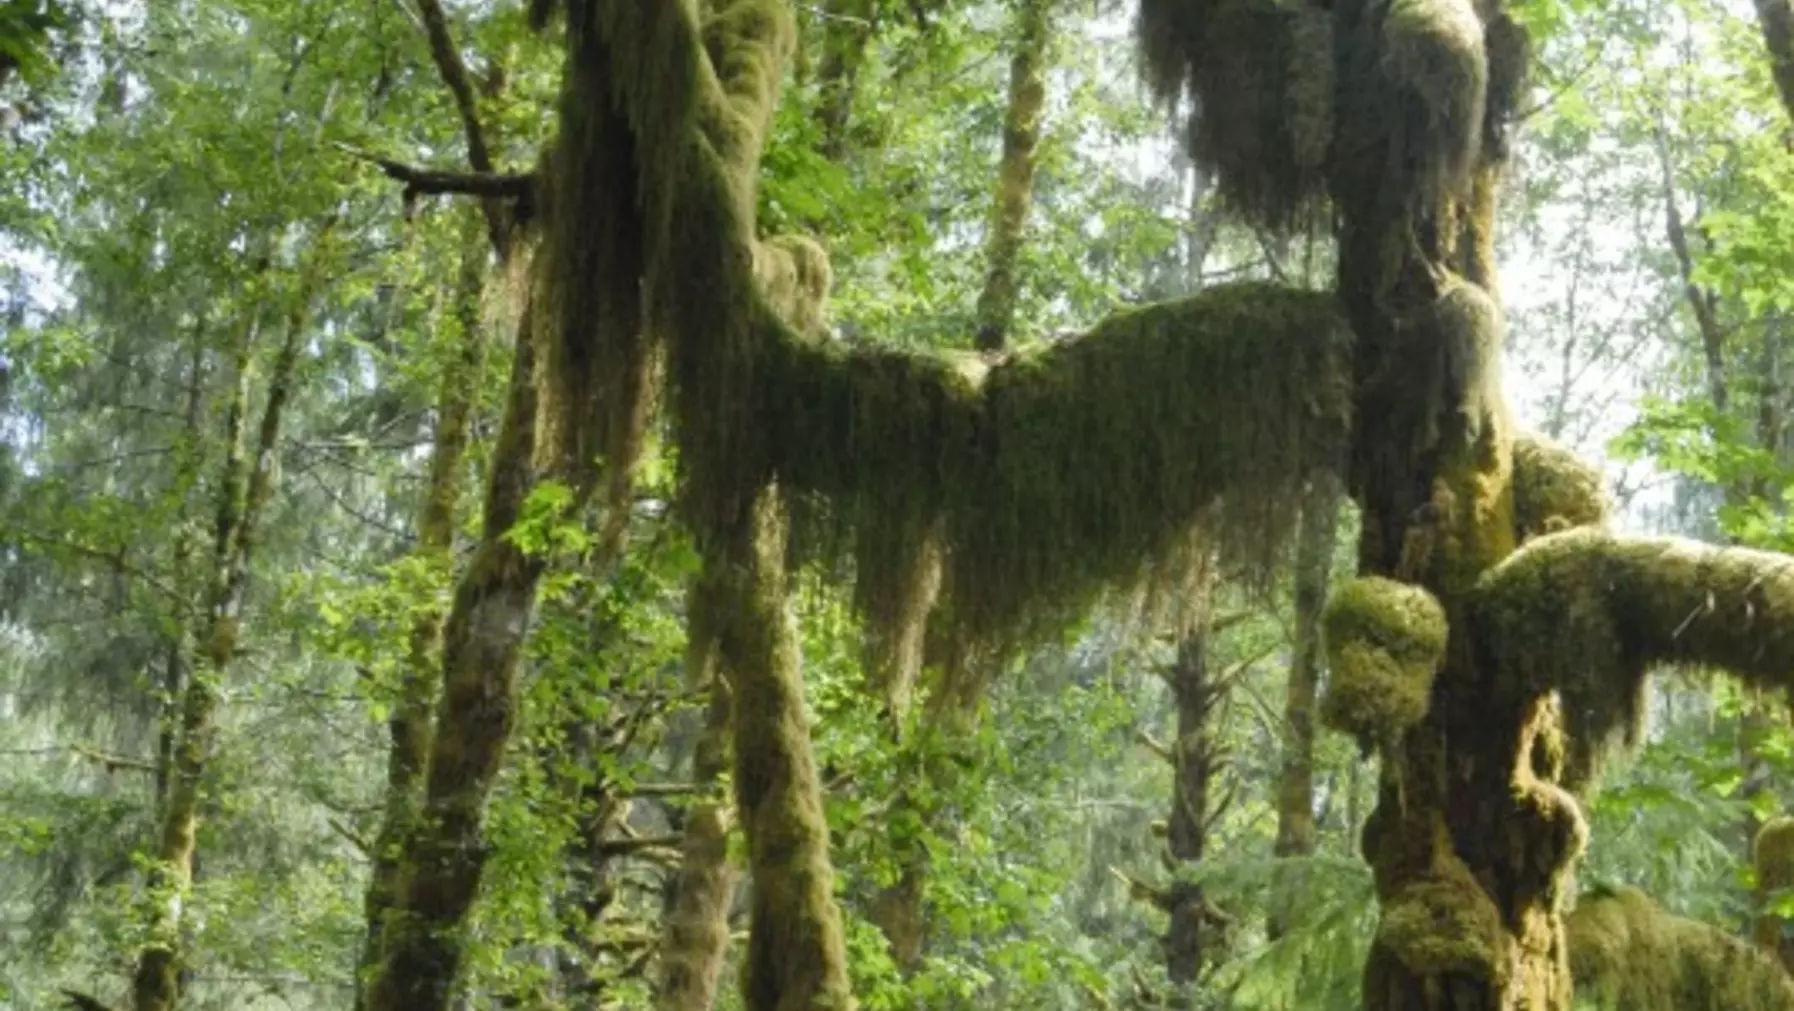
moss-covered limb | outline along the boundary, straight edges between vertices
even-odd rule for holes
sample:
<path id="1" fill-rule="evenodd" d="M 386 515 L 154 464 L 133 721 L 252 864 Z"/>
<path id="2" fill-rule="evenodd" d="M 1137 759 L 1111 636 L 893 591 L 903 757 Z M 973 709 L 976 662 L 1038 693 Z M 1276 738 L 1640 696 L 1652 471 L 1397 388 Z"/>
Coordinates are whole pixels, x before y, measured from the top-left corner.
<path id="1" fill-rule="evenodd" d="M 1392 755 L 1403 734 L 1427 716 L 1434 681 L 1445 661 L 1449 626 L 1438 599 L 1421 587 L 1373 576 L 1357 578 L 1336 590 L 1322 620 L 1331 675 L 1320 716 L 1330 728 L 1357 735 L 1362 744 L 1381 746 L 1386 756 Z"/>
<path id="2" fill-rule="evenodd" d="M 1669 915 L 1643 893 L 1629 887 L 1586 896 L 1567 920 L 1570 956 L 1578 999 L 1604 1011 L 1782 1011 L 1794 1008 L 1794 984 L 1775 961 L 1714 926 Z"/>
<path id="3" fill-rule="evenodd" d="M 832 281 L 832 272 L 826 251 L 814 239 L 800 235 L 770 237 L 754 245 L 753 269 L 769 308 L 801 336 L 816 338 L 826 336 L 828 297 Z"/>
<path id="4" fill-rule="evenodd" d="M 1565 447 L 1542 436 L 1521 433 L 1514 439 L 1512 480 L 1515 537 L 1522 544 L 1536 536 L 1582 526 L 1599 526 L 1607 521 L 1609 510 L 1602 473 Z"/>
<path id="5" fill-rule="evenodd" d="M 738 875 L 726 852 L 731 806 L 719 798 L 705 795 L 686 814 L 679 866 L 668 886 L 670 894 L 664 922 L 655 999 L 656 1011 L 708 1011 L 714 1004 L 729 940 L 728 917 Z M 686 688 L 708 694 L 704 725 L 693 755 L 693 779 L 702 789 L 717 790 L 730 760 L 729 740 L 732 707 L 727 682 L 719 676 L 717 650 L 718 587 L 710 580 L 699 580 L 688 594 L 686 672 Z"/>
<path id="6" fill-rule="evenodd" d="M 1321 620 L 1331 581 L 1331 568 L 1336 544 L 1338 515 L 1344 494 L 1336 475 L 1317 474 L 1304 498 L 1293 571 L 1294 629 L 1284 713 L 1282 755 L 1278 792 L 1278 828 L 1274 852 L 1282 857 L 1312 854 L 1318 841 L 1314 816 L 1313 755 L 1318 687 L 1322 656 Z"/>
<path id="7" fill-rule="evenodd" d="M 991 367 L 906 352 L 778 342 L 765 349 L 760 393 L 771 468 L 789 489 L 828 499 L 838 520 L 876 530 L 941 515 L 947 555 L 944 606 L 960 635 L 990 644 L 1039 631 L 1086 607 L 1102 589 L 1135 582 L 1187 532 L 1193 519 L 1220 501 L 1211 525 L 1216 541 L 1269 572 L 1292 525 L 1308 472 L 1337 463 L 1349 431 L 1350 340 L 1328 297 L 1258 283 L 1215 287 L 1191 298 L 1120 312 L 1081 337 L 1015 356 Z"/>
<path id="8" fill-rule="evenodd" d="M 1150 82 L 1162 102 L 1194 107 L 1185 144 L 1197 163 L 1213 174 L 1221 201 L 1259 224 L 1277 231 L 1291 229 L 1316 208 L 1326 191 L 1325 167 L 1334 131 L 1334 67 L 1331 18 L 1323 8 L 1304 4 L 1282 4 L 1267 0 L 1141 0 L 1137 30 Z"/>
<path id="9" fill-rule="evenodd" d="M 255 307 L 236 352 L 237 381 L 225 417 L 226 452 L 219 483 L 205 616 L 198 637 L 198 655 L 180 701 L 180 721 L 171 756 L 173 762 L 149 884 L 145 937 L 132 978 L 134 1011 L 170 1011 L 177 1003 L 183 909 L 192 880 L 204 779 L 216 734 L 223 684 L 237 655 L 259 525 L 275 490 L 281 430 L 287 405 L 293 394 L 314 298 L 326 279 L 333 221 L 326 221 L 286 306 L 283 339 L 269 373 L 268 390 L 253 445 L 247 441 L 246 424 L 252 375 L 251 352 L 257 330 Z"/>
<path id="10" fill-rule="evenodd" d="M 706 559 L 706 576 L 717 593 L 719 658 L 733 696 L 736 803 L 748 838 L 753 886 L 749 945 L 744 968 L 745 1005 L 753 1011 L 849 1011 L 854 1005 L 848 982 L 842 923 L 832 890 L 833 877 L 819 781 L 811 754 L 797 634 L 786 605 L 784 510 L 776 489 L 762 490 L 737 528 L 725 532 Z"/>
<path id="11" fill-rule="evenodd" d="M 487 255 L 478 217 L 464 212 L 461 242 L 461 261 L 447 333 L 450 353 L 439 383 L 436 424 L 424 500 L 417 519 L 415 554 L 445 586 L 452 575 L 452 553 L 467 445 L 485 357 L 481 310 Z M 362 1002 L 361 982 L 368 978 L 378 960 L 381 925 L 396 894 L 399 850 L 416 808 L 431 737 L 431 714 L 439 682 L 440 668 L 437 656 L 443 616 L 439 607 L 424 605 L 414 613 L 398 695 L 388 722 L 387 790 L 364 903 L 367 932 L 357 978 L 357 1005 Z"/>
<path id="12" fill-rule="evenodd" d="M 439 1011 L 447 1006 L 459 965 L 461 946 L 459 933 L 478 887 L 484 853 L 481 838 L 483 808 L 516 716 L 518 667 L 544 562 L 522 552 L 505 535 L 515 524 L 540 471 L 535 343 L 526 337 L 517 341 L 505 411 L 494 448 L 483 509 L 483 537 L 457 584 L 443 630 L 442 693 L 437 702 L 422 805 L 402 852 L 395 901 L 382 929 L 380 961 L 367 988 L 366 1007 L 372 1011 Z M 532 331 L 534 312 L 527 304 L 521 326 L 525 336 Z"/>
<path id="13" fill-rule="evenodd" d="M 1571 751 L 1569 783 L 1584 784 L 1603 747 L 1637 723 L 1644 674 L 1656 664 L 1682 662 L 1720 668 L 1764 689 L 1785 689 L 1794 666 L 1794 561 L 1780 554 L 1712 546 L 1675 538 L 1622 537 L 1590 528 L 1539 537 L 1486 577 L 1474 599 L 1477 645 L 1498 673 L 1503 690 L 1531 696 L 1554 690 L 1563 694 Z"/>
<path id="14" fill-rule="evenodd" d="M 977 325 L 976 342 L 980 349 L 992 351 L 1003 349 L 1013 320 L 1019 285 L 1017 269 L 1022 237 L 1031 204 L 1036 151 L 1045 96 L 1044 72 L 1051 32 L 1051 16 L 1049 0 L 1023 0 L 1016 9 L 1008 96 L 996 195 L 986 243 L 986 277 L 976 308 Z"/>

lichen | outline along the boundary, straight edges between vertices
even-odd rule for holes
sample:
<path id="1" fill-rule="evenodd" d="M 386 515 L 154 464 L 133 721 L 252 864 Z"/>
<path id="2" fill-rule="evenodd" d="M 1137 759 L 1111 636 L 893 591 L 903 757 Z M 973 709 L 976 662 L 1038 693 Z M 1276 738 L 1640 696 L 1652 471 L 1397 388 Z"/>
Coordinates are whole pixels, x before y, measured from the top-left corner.
<path id="1" fill-rule="evenodd" d="M 1379 744 L 1396 742 L 1402 732 L 1420 722 L 1428 711 L 1434 678 L 1444 661 L 1449 626 L 1438 600 L 1423 588 L 1378 577 L 1362 577 L 1340 587 L 1329 603 L 1322 623 L 1331 676 L 1320 709 L 1324 724 Z"/>
<path id="2" fill-rule="evenodd" d="M 1787 1011 L 1794 1008 L 1794 984 L 1775 961 L 1714 926 L 1669 915 L 1643 893 L 1628 887 L 1586 896 L 1566 922 L 1577 999 L 1603 1011 Z"/>

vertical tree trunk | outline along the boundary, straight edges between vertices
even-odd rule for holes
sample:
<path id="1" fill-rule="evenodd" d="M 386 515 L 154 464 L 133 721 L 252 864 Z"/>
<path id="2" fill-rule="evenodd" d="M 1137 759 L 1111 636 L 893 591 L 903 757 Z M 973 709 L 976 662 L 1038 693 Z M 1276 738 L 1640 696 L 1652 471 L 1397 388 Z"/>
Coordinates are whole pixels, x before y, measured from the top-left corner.
<path id="1" fill-rule="evenodd" d="M 1153 899 L 1169 914 L 1170 922 L 1161 942 L 1172 992 L 1170 1007 L 1191 1008 L 1191 988 L 1198 982 L 1211 954 L 1206 945 L 1225 920 L 1209 901 L 1201 884 L 1186 875 L 1203 860 L 1216 809 L 1212 792 L 1223 754 L 1211 722 L 1227 688 L 1210 666 L 1216 576 L 1211 565 L 1203 565 L 1181 606 L 1183 626 L 1173 664 L 1166 676 L 1177 710 L 1177 737 L 1169 752 L 1173 769 L 1173 790 L 1167 828 L 1167 848 L 1175 880 Z"/>
<path id="2" fill-rule="evenodd" d="M 1794 127 L 1794 14 L 1788 0 L 1754 0 L 1767 50 L 1770 57 L 1772 74 L 1785 110 L 1790 120 L 1790 127 Z"/>
<path id="3" fill-rule="evenodd" d="M 710 545 L 704 578 L 714 591 L 719 661 L 732 693 L 736 802 L 749 843 L 752 894 L 750 936 L 744 972 L 745 1003 L 749 1011 L 847 1011 L 855 1006 L 849 988 L 842 923 L 834 897 L 828 833 L 805 713 L 799 644 L 786 604 L 784 514 L 777 490 L 765 488 L 724 544 Z"/>
<path id="4" fill-rule="evenodd" d="M 378 964 L 367 992 L 366 1007 L 380 1011 L 439 1011 L 447 1006 L 461 958 L 459 930 L 475 895 L 484 860 L 480 831 L 484 804 L 515 718 L 518 671 L 523 643 L 534 611 L 536 587 L 546 563 L 539 557 L 526 554 L 505 536 L 517 520 L 537 477 L 537 397 L 532 305 L 526 305 L 514 356 L 506 408 L 494 449 L 483 511 L 483 537 L 457 586 L 443 632 L 442 685 L 429 752 L 424 799 L 400 855 L 391 910 L 383 923 Z"/>
<path id="5" fill-rule="evenodd" d="M 452 579 L 452 552 L 465 457 L 484 359 L 481 306 L 488 253 L 478 217 L 464 210 L 460 269 L 453 297 L 450 354 L 441 377 L 432 454 L 423 504 L 418 517 L 416 553 L 433 575 L 446 583 Z M 395 897 L 401 848 L 415 813 L 431 740 L 431 711 L 436 699 L 440 670 L 437 652 L 442 630 L 441 609 L 427 604 L 415 610 L 398 695 L 388 722 L 390 744 L 383 817 L 372 855 L 373 864 L 364 903 L 366 931 L 357 979 L 357 1008 L 365 1005 L 364 983 L 377 963 L 382 925 Z"/>
<path id="6" fill-rule="evenodd" d="M 237 653 L 258 525 L 273 493 L 283 415 L 295 383 L 312 300 L 323 278 L 331 224 L 324 224 L 285 316 L 283 342 L 271 369 L 267 398 L 252 452 L 246 444 L 245 424 L 252 376 L 251 355 L 258 324 L 251 318 L 236 352 L 236 384 L 226 417 L 226 453 L 219 484 L 210 580 L 196 663 L 181 693 L 179 730 L 174 745 L 155 863 L 150 874 L 147 940 L 139 953 L 133 977 L 133 1003 L 136 1011 L 170 1011 L 177 1003 L 184 907 L 193 873 L 204 776 L 215 739 L 222 688 Z"/>
<path id="7" fill-rule="evenodd" d="M 816 115 L 822 135 L 819 151 L 828 160 L 839 160 L 847 148 L 847 133 L 859 81 L 871 40 L 876 32 L 879 4 L 874 0 L 828 0 L 819 13 L 822 31 L 822 57 L 817 73 L 818 104 Z"/>
<path id="8" fill-rule="evenodd" d="M 693 779 L 706 793 L 686 814 L 680 866 L 669 888 L 655 1007 L 659 1011 L 708 1011 L 713 1006 L 728 945 L 728 916 L 739 875 L 728 858 L 729 805 L 712 794 L 728 766 L 731 704 L 727 683 L 718 675 L 717 630 L 723 587 L 706 575 L 688 595 L 686 676 L 688 689 L 708 693 L 704 724 L 693 756 Z"/>
<path id="9" fill-rule="evenodd" d="M 1315 713 L 1321 662 L 1320 619 L 1330 584 L 1340 491 L 1332 475 L 1316 475 L 1303 508 L 1294 568 L 1294 638 L 1286 695 L 1283 754 L 1279 781 L 1277 838 L 1273 852 L 1280 856 L 1305 856 L 1314 853 L 1317 840 L 1313 803 Z"/>
<path id="10" fill-rule="evenodd" d="M 1050 30 L 1048 0 L 1022 0 L 1016 13 L 1008 98 L 995 202 L 986 245 L 986 278 L 977 306 L 977 347 L 994 352 L 1004 348 L 1015 313 L 1018 291 L 1017 265 L 1032 198 L 1036 155 L 1045 95 L 1044 73 Z"/>

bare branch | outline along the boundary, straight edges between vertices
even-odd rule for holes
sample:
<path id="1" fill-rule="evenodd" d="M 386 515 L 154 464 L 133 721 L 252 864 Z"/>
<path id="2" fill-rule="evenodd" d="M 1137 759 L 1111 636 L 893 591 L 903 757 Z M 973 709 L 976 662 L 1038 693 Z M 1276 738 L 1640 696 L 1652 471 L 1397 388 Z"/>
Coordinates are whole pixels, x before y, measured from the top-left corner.
<path id="1" fill-rule="evenodd" d="M 413 166 L 339 142 L 338 147 L 352 156 L 376 165 L 390 178 L 405 183 L 407 196 L 446 194 L 460 194 L 480 197 L 529 201 L 534 194 L 535 177 L 531 174 L 494 173 L 485 171 L 463 172 L 444 171 Z"/>

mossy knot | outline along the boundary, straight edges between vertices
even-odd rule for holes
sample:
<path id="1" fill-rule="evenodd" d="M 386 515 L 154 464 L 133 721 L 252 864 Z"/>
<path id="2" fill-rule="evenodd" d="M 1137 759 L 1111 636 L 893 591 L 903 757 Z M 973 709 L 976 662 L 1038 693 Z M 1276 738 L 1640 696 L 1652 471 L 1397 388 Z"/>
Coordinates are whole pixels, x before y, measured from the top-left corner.
<path id="1" fill-rule="evenodd" d="M 1324 617 L 1324 637 L 1332 676 L 1320 710 L 1323 722 L 1331 728 L 1379 743 L 1392 742 L 1426 716 L 1434 679 L 1443 662 L 1449 627 L 1441 605 L 1426 589 L 1380 577 L 1357 578 L 1334 593 Z"/>

